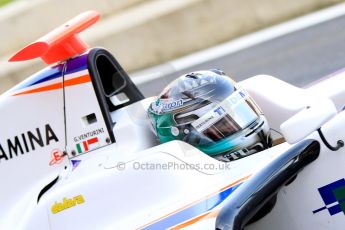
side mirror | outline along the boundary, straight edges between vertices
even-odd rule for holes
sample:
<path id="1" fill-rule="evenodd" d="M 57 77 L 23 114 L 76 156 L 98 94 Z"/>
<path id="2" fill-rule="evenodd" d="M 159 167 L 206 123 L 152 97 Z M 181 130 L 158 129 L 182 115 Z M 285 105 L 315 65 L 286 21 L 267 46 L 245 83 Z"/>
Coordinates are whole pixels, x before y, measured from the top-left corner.
<path id="1" fill-rule="evenodd" d="M 120 72 L 116 72 L 108 79 L 103 79 L 103 87 L 105 96 L 110 98 L 111 97 L 120 92 L 126 87 L 127 83 L 125 78 Z"/>
<path id="2" fill-rule="evenodd" d="M 309 105 L 281 124 L 280 128 L 284 137 L 288 143 L 293 144 L 303 139 L 313 132 L 320 128 L 324 124 L 337 114 L 337 110 L 333 102 L 329 99 L 325 98 L 320 98 L 322 99 L 316 100 Z"/>

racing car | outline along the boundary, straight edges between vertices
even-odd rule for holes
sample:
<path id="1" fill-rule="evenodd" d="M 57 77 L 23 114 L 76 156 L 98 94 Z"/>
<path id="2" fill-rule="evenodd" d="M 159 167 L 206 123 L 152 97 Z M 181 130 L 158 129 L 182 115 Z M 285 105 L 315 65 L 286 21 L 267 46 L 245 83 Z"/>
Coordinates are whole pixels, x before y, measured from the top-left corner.
<path id="1" fill-rule="evenodd" d="M 263 111 L 272 130 L 273 146 L 261 152 L 230 162 L 218 161 L 189 144 L 178 140 L 160 143 L 152 130 L 146 111 L 155 98 L 145 98 L 138 88 L 110 52 L 103 48 L 91 48 L 79 37 L 79 33 L 95 23 L 100 17 L 99 12 L 89 11 L 81 14 L 24 48 L 12 57 L 9 61 L 24 61 L 39 57 L 49 66 L 5 92 L 0 99 L 1 118 L 0 149 L 1 196 L 0 229 L 225 229 L 267 230 L 272 229 L 342 229 L 345 224 L 345 170 L 343 166 L 345 159 L 344 141 L 345 115 L 344 111 L 345 99 L 345 72 L 339 72 L 307 88 L 298 88 L 271 76 L 263 75 L 254 76 L 239 83 L 252 96 Z"/>

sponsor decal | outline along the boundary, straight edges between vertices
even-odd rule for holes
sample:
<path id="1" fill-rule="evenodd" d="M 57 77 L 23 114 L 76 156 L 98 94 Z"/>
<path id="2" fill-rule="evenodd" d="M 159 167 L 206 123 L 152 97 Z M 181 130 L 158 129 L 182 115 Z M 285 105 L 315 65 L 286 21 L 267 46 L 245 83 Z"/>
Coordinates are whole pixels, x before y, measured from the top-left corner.
<path id="1" fill-rule="evenodd" d="M 231 112 L 239 105 L 248 97 L 248 95 L 243 89 L 239 89 L 232 94 L 221 103 L 221 105 L 226 111 Z"/>
<path id="2" fill-rule="evenodd" d="M 236 146 L 237 151 L 231 153 L 227 153 L 222 156 L 222 157 L 228 159 L 226 160 L 231 161 L 236 160 L 241 158 L 246 157 L 253 154 L 263 150 L 264 149 L 264 145 L 262 143 L 258 142 L 246 148 L 242 148 L 244 147 L 240 145 Z M 225 160 L 223 159 L 222 159 L 223 161 Z"/>
<path id="3" fill-rule="evenodd" d="M 222 116 L 224 113 L 225 112 L 223 108 L 221 107 L 219 107 L 215 109 L 214 112 L 218 114 L 220 116 Z"/>
<path id="4" fill-rule="evenodd" d="M 33 151 L 37 150 L 37 148 L 42 148 L 51 144 L 51 142 L 59 142 L 58 138 L 49 124 L 47 124 L 42 128 L 36 128 L 35 131 L 29 131 L 19 134 L 0 143 L 0 163 L 4 161 L 10 160 L 16 157 L 19 157 L 24 154 Z"/>
<path id="5" fill-rule="evenodd" d="M 99 142 L 98 137 L 94 137 L 92 138 L 91 138 L 80 143 L 76 144 L 76 147 L 79 154 L 81 154 L 81 153 L 89 151 L 98 147 L 99 146 Z"/>
<path id="6" fill-rule="evenodd" d="M 208 128 L 218 121 L 226 115 L 226 111 L 220 106 L 208 112 L 200 118 L 197 120 L 191 123 L 192 125 L 197 131 L 202 132 L 206 129 Z"/>
<path id="7" fill-rule="evenodd" d="M 75 168 L 79 167 L 78 166 L 81 162 L 81 160 L 71 160 L 72 166 L 72 172 Z"/>
<path id="8" fill-rule="evenodd" d="M 173 126 L 172 128 L 171 126 L 171 132 L 174 136 L 178 136 L 179 134 L 179 129 L 178 128 Z"/>
<path id="9" fill-rule="evenodd" d="M 161 113 L 162 112 L 161 99 L 157 99 L 155 103 L 152 103 L 152 107 L 151 105 L 153 111 L 157 113 Z"/>
<path id="10" fill-rule="evenodd" d="M 55 214 L 56 214 L 69 208 L 75 207 L 76 205 L 80 205 L 86 202 L 83 196 L 82 195 L 78 195 L 78 196 L 73 197 L 75 198 L 67 199 L 65 196 L 62 201 L 63 202 L 56 202 L 52 205 L 51 210 L 52 213 Z"/>
<path id="11" fill-rule="evenodd" d="M 160 113 L 173 110 L 178 107 L 182 106 L 184 103 L 185 102 L 181 99 L 179 100 L 163 99 L 159 99 L 154 103 L 152 104 L 152 108 L 156 113 Z"/>
<path id="12" fill-rule="evenodd" d="M 343 212 L 341 213 L 345 214 L 345 178 L 338 180 L 319 188 L 318 189 L 320 195 L 324 203 L 324 206 L 313 211 L 313 214 L 315 214 L 322 211 L 327 210 L 331 216 Z"/>
<path id="13" fill-rule="evenodd" d="M 50 167 L 51 166 L 55 164 L 59 164 L 63 161 L 65 154 L 61 151 L 58 149 L 54 149 L 52 152 L 52 158 L 50 162 L 49 163 Z"/>
<path id="14" fill-rule="evenodd" d="M 161 104 L 163 105 L 163 111 L 166 111 L 171 110 L 175 108 L 183 105 L 183 100 L 181 99 L 179 100 L 178 100 L 170 102 L 165 103 Z"/>

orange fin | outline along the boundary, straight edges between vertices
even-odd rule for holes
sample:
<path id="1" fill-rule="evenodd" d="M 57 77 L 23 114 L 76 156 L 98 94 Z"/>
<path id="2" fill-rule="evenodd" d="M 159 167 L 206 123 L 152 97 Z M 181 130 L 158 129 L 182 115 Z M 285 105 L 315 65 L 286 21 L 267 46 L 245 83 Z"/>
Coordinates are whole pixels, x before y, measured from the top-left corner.
<path id="1" fill-rule="evenodd" d="M 79 33 L 86 29 L 93 24 L 99 20 L 100 16 L 99 12 L 93 11 L 88 11 L 79 15 L 52 31 L 46 35 L 40 38 L 36 41 L 30 44 L 21 50 L 9 59 L 10 62 L 17 61 L 23 61 L 32 59 L 40 57 L 45 63 L 50 64 L 60 61 L 62 61 L 82 53 L 88 49 L 88 45 L 79 37 Z"/>

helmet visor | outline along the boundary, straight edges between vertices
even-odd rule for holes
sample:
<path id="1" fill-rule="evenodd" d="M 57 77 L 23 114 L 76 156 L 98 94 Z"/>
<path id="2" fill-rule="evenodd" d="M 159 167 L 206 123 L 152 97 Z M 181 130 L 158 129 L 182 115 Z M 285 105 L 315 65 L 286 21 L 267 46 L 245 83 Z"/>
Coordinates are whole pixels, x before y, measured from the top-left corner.
<path id="1" fill-rule="evenodd" d="M 200 133 L 213 141 L 217 141 L 227 137 L 247 127 L 256 120 L 259 116 L 261 112 L 255 105 L 252 100 L 246 92 L 242 89 L 238 89 L 218 105 L 191 123 L 192 127 Z"/>

